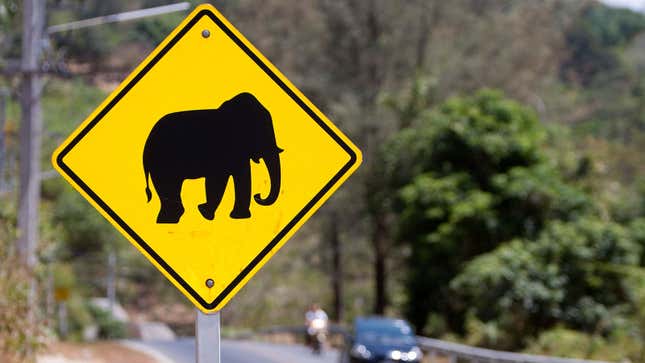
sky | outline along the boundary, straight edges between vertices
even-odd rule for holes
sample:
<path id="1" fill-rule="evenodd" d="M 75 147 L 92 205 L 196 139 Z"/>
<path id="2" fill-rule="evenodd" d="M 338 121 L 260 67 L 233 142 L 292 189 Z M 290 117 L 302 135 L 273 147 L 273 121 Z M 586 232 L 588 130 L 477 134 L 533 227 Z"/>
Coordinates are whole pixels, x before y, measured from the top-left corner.
<path id="1" fill-rule="evenodd" d="M 643 12 L 645 12 L 645 0 L 599 0 L 602 2 L 608 5 L 612 6 L 629 8 L 635 10 Z"/>

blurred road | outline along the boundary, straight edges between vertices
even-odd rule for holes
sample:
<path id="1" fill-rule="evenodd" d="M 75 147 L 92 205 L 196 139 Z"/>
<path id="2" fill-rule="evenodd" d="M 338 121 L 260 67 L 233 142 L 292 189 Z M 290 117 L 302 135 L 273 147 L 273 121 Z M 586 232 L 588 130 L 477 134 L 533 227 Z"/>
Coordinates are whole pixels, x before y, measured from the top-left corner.
<path id="1" fill-rule="evenodd" d="M 244 341 L 222 340 L 222 347 L 221 356 L 222 363 L 334 363 L 338 362 L 338 353 L 335 351 L 325 351 L 322 356 L 314 356 L 308 348 L 298 345 L 286 345 L 274 344 L 250 341 Z M 169 342 L 137 342 L 163 354 L 174 361 L 174 363 L 195 363 L 194 352 L 195 354 L 195 342 L 193 338 L 182 338 L 177 340 Z"/>

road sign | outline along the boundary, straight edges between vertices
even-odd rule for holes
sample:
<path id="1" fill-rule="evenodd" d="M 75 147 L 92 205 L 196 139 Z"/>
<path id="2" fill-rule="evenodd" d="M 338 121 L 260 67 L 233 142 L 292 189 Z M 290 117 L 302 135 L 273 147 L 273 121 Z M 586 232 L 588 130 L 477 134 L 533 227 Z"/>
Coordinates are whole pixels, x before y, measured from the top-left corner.
<path id="1" fill-rule="evenodd" d="M 70 289 L 67 287 L 56 287 L 54 290 L 54 297 L 55 301 L 59 302 L 66 301 L 69 299 L 70 293 Z"/>
<path id="2" fill-rule="evenodd" d="M 358 167 L 361 161 L 360 151 L 294 86 L 211 5 L 202 5 L 195 9 L 62 144 L 53 155 L 53 165 L 75 188 L 203 312 L 219 311 L 235 294 Z"/>

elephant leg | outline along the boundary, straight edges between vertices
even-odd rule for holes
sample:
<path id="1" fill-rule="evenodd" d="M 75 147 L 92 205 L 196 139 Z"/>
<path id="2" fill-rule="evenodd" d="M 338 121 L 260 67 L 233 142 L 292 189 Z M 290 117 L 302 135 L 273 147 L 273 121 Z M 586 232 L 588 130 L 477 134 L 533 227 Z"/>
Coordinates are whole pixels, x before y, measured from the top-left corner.
<path id="1" fill-rule="evenodd" d="M 157 223 L 178 223 L 180 218 L 184 212 L 184 208 L 182 204 L 180 193 L 183 180 L 175 176 L 171 177 L 166 177 L 153 178 L 153 182 L 160 198 L 161 206 L 157 219 Z"/>
<path id="2" fill-rule="evenodd" d="M 250 165 L 247 163 L 238 169 L 233 175 L 235 194 L 235 200 L 234 207 L 230 215 L 231 218 L 239 219 L 250 218 L 251 214 L 249 209 L 251 197 L 251 178 Z"/>
<path id="3" fill-rule="evenodd" d="M 208 220 L 213 220 L 215 212 L 219 205 L 223 197 L 229 176 L 227 175 L 212 176 L 206 177 L 205 183 L 206 197 L 206 203 L 200 204 L 198 208 L 203 217 Z"/>

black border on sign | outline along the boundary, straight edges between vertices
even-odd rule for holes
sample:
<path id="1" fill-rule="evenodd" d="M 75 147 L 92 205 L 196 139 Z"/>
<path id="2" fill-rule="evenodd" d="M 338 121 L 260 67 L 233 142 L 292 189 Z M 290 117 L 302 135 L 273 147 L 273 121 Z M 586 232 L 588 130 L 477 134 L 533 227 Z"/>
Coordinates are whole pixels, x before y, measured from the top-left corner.
<path id="1" fill-rule="evenodd" d="M 168 43 L 89 123 L 64 148 L 56 158 L 56 162 L 60 168 L 126 232 L 171 276 L 202 306 L 207 309 L 212 310 L 225 298 L 230 294 L 233 290 L 253 269 L 284 237 L 340 179 L 357 161 L 357 155 L 312 109 L 287 85 L 248 47 L 209 9 L 202 9 Z M 175 271 L 126 223 L 86 184 L 66 165 L 63 159 L 71 150 L 136 84 L 140 80 L 203 16 L 208 16 L 230 38 L 288 95 L 334 140 L 350 155 L 350 159 L 314 197 L 237 276 L 212 302 L 208 303 Z"/>

